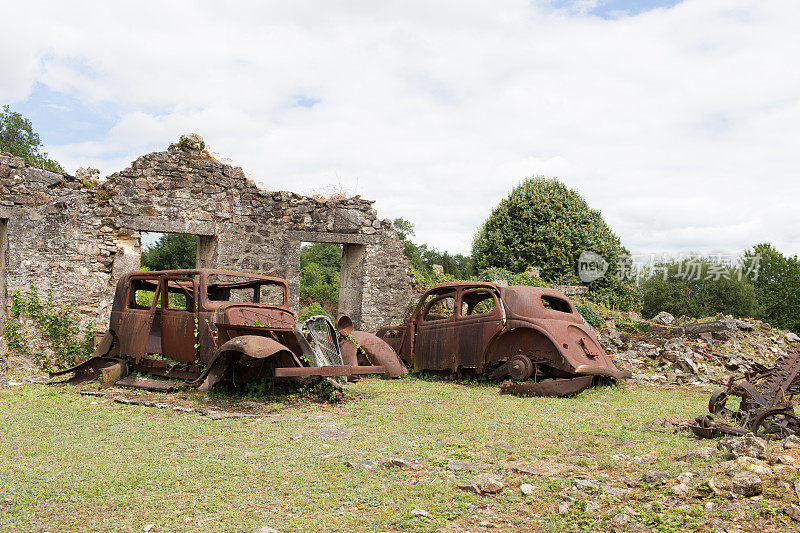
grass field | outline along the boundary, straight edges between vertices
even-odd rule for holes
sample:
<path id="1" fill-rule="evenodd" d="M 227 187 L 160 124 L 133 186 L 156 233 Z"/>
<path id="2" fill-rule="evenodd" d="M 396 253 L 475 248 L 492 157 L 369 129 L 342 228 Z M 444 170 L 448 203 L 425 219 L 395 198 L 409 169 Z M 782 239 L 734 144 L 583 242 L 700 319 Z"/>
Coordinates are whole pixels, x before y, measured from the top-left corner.
<path id="1" fill-rule="evenodd" d="M 353 384 L 346 400 L 338 404 L 315 403 L 306 397 L 261 405 L 221 396 L 181 396 L 182 401 L 197 405 L 218 404 L 228 409 L 258 406 L 259 417 L 213 420 L 199 414 L 116 403 L 110 397 L 84 396 L 75 387 L 27 384 L 0 391 L 0 529 L 11 531 L 142 531 L 146 524 L 155 524 L 153 531 L 251 531 L 264 525 L 283 531 L 488 531 L 605 529 L 611 517 L 627 506 L 641 522 L 657 530 L 707 529 L 708 525 L 697 509 L 673 509 L 657 504 L 658 494 L 645 488 L 627 501 L 603 498 L 602 509 L 586 513 L 580 504 L 568 513 L 556 513 L 562 492 L 577 478 L 608 479 L 611 485 L 624 476 L 641 476 L 641 469 L 660 468 L 679 474 L 682 467 L 674 462 L 675 455 L 706 444 L 649 424 L 656 418 L 674 416 L 685 420 L 703 412 L 708 394 L 687 389 L 649 389 L 630 386 L 593 388 L 572 399 L 501 397 L 496 385 L 472 385 L 410 378 L 392 381 L 369 379 Z M 499 494 L 481 496 L 456 487 L 475 472 L 452 472 L 445 467 L 452 458 L 488 464 L 487 471 L 498 474 L 507 487 Z M 420 460 L 417 469 L 384 466 L 387 459 L 398 456 Z M 620 453 L 651 458 L 647 465 L 624 465 L 610 457 Z M 513 470 L 522 463 L 536 464 L 541 472 L 527 476 Z M 375 461 L 379 465 L 370 469 L 346 466 L 348 461 Z M 524 496 L 518 487 L 523 483 L 535 485 L 534 495 Z M 411 515 L 414 508 L 426 510 L 430 517 Z M 152 394 L 169 402 L 176 396 Z"/>

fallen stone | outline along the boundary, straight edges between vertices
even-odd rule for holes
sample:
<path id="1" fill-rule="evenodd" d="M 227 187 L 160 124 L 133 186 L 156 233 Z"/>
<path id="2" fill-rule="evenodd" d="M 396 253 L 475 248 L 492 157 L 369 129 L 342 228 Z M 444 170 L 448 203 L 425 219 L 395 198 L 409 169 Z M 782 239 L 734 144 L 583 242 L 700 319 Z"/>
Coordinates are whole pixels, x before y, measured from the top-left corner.
<path id="1" fill-rule="evenodd" d="M 755 463 L 753 464 L 748 464 L 745 468 L 750 471 L 754 473 L 759 475 L 768 476 L 772 474 L 772 469 L 765 465 Z"/>
<path id="2" fill-rule="evenodd" d="M 521 486 L 520 484 L 520 489 L 523 494 L 527 496 L 530 496 L 534 494 L 535 488 L 533 485 L 529 484 L 522 484 Z"/>
<path id="3" fill-rule="evenodd" d="M 713 448 L 707 446 L 703 448 L 697 448 L 689 451 L 675 458 L 679 461 L 692 461 L 696 459 L 710 459 L 712 455 L 716 454 L 716 450 Z"/>
<path id="4" fill-rule="evenodd" d="M 427 511 L 422 509 L 416 508 L 412 509 L 410 514 L 413 516 L 416 516 L 428 518 L 430 517 L 430 513 Z"/>
<path id="5" fill-rule="evenodd" d="M 677 478 L 678 482 L 681 483 L 687 483 L 696 476 L 693 472 L 688 472 L 688 471 L 680 474 Z"/>
<path id="6" fill-rule="evenodd" d="M 627 526 L 630 522 L 630 515 L 623 513 L 618 513 L 612 517 L 611 521 L 613 525 L 619 527 L 623 527 Z"/>
<path id="7" fill-rule="evenodd" d="M 568 513 L 572 505 L 572 502 L 568 502 L 564 501 L 566 502 L 561 502 L 558 507 L 558 513 L 560 514 L 564 514 Z"/>
<path id="8" fill-rule="evenodd" d="M 794 504 L 789 504 L 783 508 L 783 512 L 792 519 L 796 521 L 800 521 L 800 507 Z"/>
<path id="9" fill-rule="evenodd" d="M 800 437 L 795 435 L 791 435 L 782 441 L 782 445 L 784 449 L 792 449 L 800 447 Z"/>
<path id="10" fill-rule="evenodd" d="M 153 524 L 147 524 L 142 527 L 143 531 L 148 532 L 155 531 L 155 527 L 157 527 Z"/>
<path id="11" fill-rule="evenodd" d="M 741 437 L 726 437 L 720 440 L 717 446 L 718 450 L 726 451 L 735 458 L 744 456 L 762 459 L 766 459 L 766 443 L 761 439 L 757 437 L 751 432 Z"/>
<path id="12" fill-rule="evenodd" d="M 263 526 L 263 527 L 257 529 L 252 532 L 254 533 L 280 533 L 279 531 L 271 527 L 267 526 Z"/>
<path id="13" fill-rule="evenodd" d="M 675 319 L 673 315 L 665 311 L 661 311 L 654 317 L 653 321 L 664 325 L 668 325 L 672 324 Z"/>
<path id="14" fill-rule="evenodd" d="M 606 486 L 608 487 L 603 487 L 603 491 L 609 495 L 620 500 L 625 499 L 630 495 L 630 490 L 618 487 L 614 487 Z"/>
<path id="15" fill-rule="evenodd" d="M 785 335 L 784 339 L 788 342 L 800 342 L 800 336 L 792 332 L 790 332 Z"/>
<path id="16" fill-rule="evenodd" d="M 467 483 L 458 485 L 460 489 L 471 491 L 480 494 L 495 494 L 500 492 L 504 488 L 504 484 L 502 482 L 496 475 L 489 473 L 480 473 Z"/>
<path id="17" fill-rule="evenodd" d="M 683 483 L 678 484 L 674 485 L 669 490 L 675 495 L 682 498 L 686 498 L 691 494 L 692 490 L 687 484 Z"/>
<path id="18" fill-rule="evenodd" d="M 575 482 L 575 486 L 578 490 L 595 489 L 599 489 L 599 483 L 594 480 L 577 479 Z"/>
<path id="19" fill-rule="evenodd" d="M 643 473 L 641 480 L 645 483 L 652 484 L 658 484 L 665 483 L 668 479 L 672 479 L 672 475 L 667 471 L 663 471 L 651 470 Z"/>
<path id="20" fill-rule="evenodd" d="M 603 507 L 600 503 L 592 501 L 588 501 L 585 508 L 585 512 L 591 515 L 596 514 Z"/>
<path id="21" fill-rule="evenodd" d="M 731 481 L 731 491 L 736 494 L 747 497 L 755 496 L 762 493 L 763 487 L 761 479 L 756 475 L 749 473 L 740 473 L 735 475 Z"/>
<path id="22" fill-rule="evenodd" d="M 705 484 L 710 492 L 716 496 L 721 497 L 726 496 L 728 491 L 726 481 L 722 480 L 712 477 L 707 480 Z"/>
<path id="23" fill-rule="evenodd" d="M 411 459 L 403 457 L 393 457 L 388 459 L 386 466 L 403 468 L 416 469 L 419 467 L 419 459 Z"/>

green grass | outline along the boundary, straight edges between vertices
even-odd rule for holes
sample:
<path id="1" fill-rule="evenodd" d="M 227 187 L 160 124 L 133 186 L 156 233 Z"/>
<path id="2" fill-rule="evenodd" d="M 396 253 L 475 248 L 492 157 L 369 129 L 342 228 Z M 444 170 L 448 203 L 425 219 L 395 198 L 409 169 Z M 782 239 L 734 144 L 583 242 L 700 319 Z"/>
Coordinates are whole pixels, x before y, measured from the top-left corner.
<path id="1" fill-rule="evenodd" d="M 347 401 L 335 405 L 304 402 L 269 404 L 281 415 L 213 421 L 197 414 L 113 403 L 110 399 L 79 395 L 76 388 L 29 385 L 0 391 L 0 529 L 66 531 L 142 530 L 143 524 L 155 524 L 159 531 L 250 531 L 265 524 L 282 531 L 435 531 L 455 522 L 472 520 L 471 504 L 488 504 L 502 527 L 494 531 L 531 527 L 569 530 L 603 528 L 609 517 L 574 513 L 553 518 L 559 492 L 571 475 L 624 474 L 609 458 L 616 453 L 657 455 L 656 465 L 671 469 L 674 456 L 701 444 L 686 435 L 649 430 L 646 423 L 657 417 L 673 415 L 685 420 L 702 412 L 708 394 L 694 391 L 612 387 L 591 389 L 572 399 L 501 397 L 496 385 L 467 385 L 410 378 L 393 381 L 366 379 L 352 386 Z M 499 496 L 480 496 L 457 489 L 456 482 L 470 477 L 470 473 L 449 473 L 444 467 L 450 458 L 489 463 L 508 486 Z M 379 466 L 371 470 L 346 467 L 346 460 L 384 460 L 394 455 L 422 459 L 418 470 Z M 516 474 L 509 465 L 521 461 L 545 461 L 562 469 L 549 478 Z M 325 439 L 316 433 L 330 425 L 352 430 L 350 439 Z M 534 498 L 525 498 L 517 487 L 527 481 L 538 487 Z M 410 515 L 414 507 L 429 511 L 430 519 Z"/>

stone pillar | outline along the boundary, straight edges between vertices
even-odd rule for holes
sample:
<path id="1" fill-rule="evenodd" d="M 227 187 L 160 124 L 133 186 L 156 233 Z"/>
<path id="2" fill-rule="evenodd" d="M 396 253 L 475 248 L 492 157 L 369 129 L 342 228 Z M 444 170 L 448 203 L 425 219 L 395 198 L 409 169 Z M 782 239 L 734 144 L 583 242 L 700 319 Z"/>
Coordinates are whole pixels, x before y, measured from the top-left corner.
<path id="1" fill-rule="evenodd" d="M 365 246 L 360 244 L 343 244 L 343 248 L 340 277 L 338 312 L 340 316 L 346 314 L 351 318 L 356 329 L 361 327 Z"/>
<path id="2" fill-rule="evenodd" d="M 215 236 L 197 235 L 197 242 L 196 268 L 216 268 L 217 264 L 217 239 Z"/>

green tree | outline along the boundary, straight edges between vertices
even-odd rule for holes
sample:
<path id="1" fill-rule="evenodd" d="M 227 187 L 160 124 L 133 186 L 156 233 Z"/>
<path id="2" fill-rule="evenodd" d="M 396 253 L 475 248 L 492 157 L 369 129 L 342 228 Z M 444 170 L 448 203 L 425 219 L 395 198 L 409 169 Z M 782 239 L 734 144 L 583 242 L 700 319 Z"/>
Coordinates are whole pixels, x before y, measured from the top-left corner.
<path id="1" fill-rule="evenodd" d="M 48 158 L 48 153 L 40 151 L 42 145 L 39 135 L 35 132 L 29 119 L 25 118 L 19 113 L 11 111 L 7 104 L 0 115 L 0 152 L 8 152 L 17 157 L 21 157 L 30 164 L 56 172 L 63 173 L 64 171 L 60 164 Z"/>
<path id="2" fill-rule="evenodd" d="M 745 257 L 752 263 L 750 279 L 756 290 L 762 309 L 761 318 L 778 327 L 800 333 L 800 260 L 797 256 L 787 257 L 775 249 L 771 244 L 761 243 L 745 253 Z"/>
<path id="3" fill-rule="evenodd" d="M 444 274 L 462 280 L 470 279 L 474 274 L 470 257 L 459 254 L 451 255 L 447 252 L 441 252 L 424 244 L 418 244 L 411 241 L 410 237 L 415 234 L 415 227 L 413 223 L 402 218 L 398 218 L 393 220 L 393 225 L 399 236 L 404 242 L 404 254 L 408 258 L 412 268 L 426 278 L 433 273 L 433 264 L 442 266 Z"/>
<path id="4" fill-rule="evenodd" d="M 513 272 L 523 272 L 530 266 L 540 267 L 542 279 L 556 284 L 581 284 L 578 274 L 578 259 L 582 251 L 592 251 L 600 255 L 609 264 L 607 275 L 588 284 L 591 298 L 613 307 L 624 309 L 634 308 L 638 302 L 634 279 L 615 275 L 621 262 L 629 253 L 621 244 L 619 239 L 603 220 L 599 211 L 590 208 L 584 198 L 575 190 L 569 189 L 557 179 L 538 176 L 524 180 L 493 210 L 490 216 L 478 231 L 473 241 L 472 256 L 475 270 L 479 272 L 492 267 L 504 268 Z"/>
<path id="5" fill-rule="evenodd" d="M 745 275 L 746 267 L 741 271 L 734 267 L 721 265 L 708 258 L 695 257 L 658 264 L 650 274 L 641 281 L 641 290 L 643 303 L 642 314 L 647 318 L 651 318 L 661 311 L 666 311 L 676 316 L 685 315 L 690 317 L 699 318 L 720 313 L 733 315 L 739 317 L 755 317 L 762 313 L 756 290 Z"/>
<path id="6" fill-rule="evenodd" d="M 342 245 L 327 243 L 316 243 L 301 247 L 300 256 L 300 300 L 302 304 L 306 305 L 313 301 L 323 303 L 338 304 L 338 299 L 342 252 Z"/>
<path id="7" fill-rule="evenodd" d="M 197 237 L 193 235 L 168 233 L 162 235 L 153 245 L 145 249 L 141 256 L 141 266 L 149 270 L 195 269 L 196 263 Z"/>

